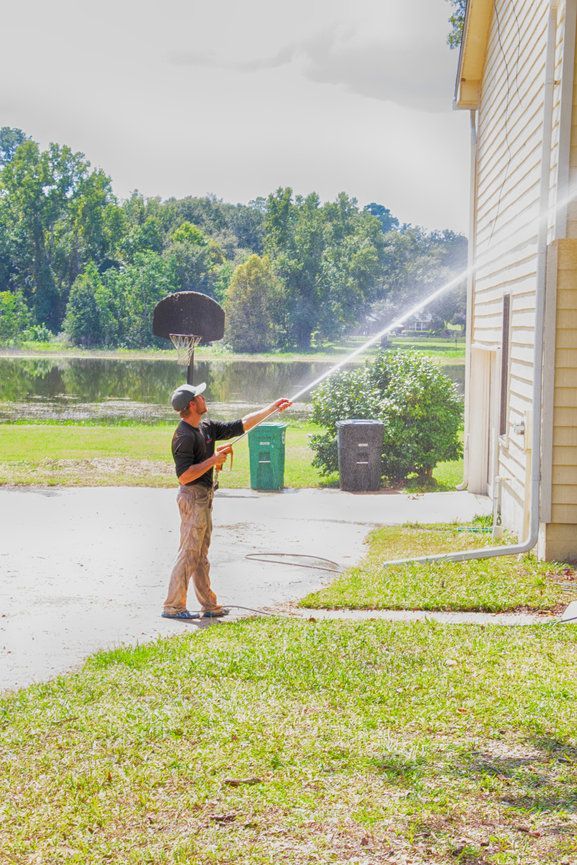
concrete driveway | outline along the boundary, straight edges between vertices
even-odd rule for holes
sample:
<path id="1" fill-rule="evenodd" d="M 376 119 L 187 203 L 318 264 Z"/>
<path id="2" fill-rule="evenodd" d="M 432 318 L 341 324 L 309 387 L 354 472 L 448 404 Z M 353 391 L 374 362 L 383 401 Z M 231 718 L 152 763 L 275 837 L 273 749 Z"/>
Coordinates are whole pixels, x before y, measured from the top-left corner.
<path id="1" fill-rule="evenodd" d="M 159 618 L 178 536 L 178 521 L 174 490 L 122 488 L 0 490 L 0 690 L 13 689 L 69 671 L 95 650 L 146 641 L 197 627 Z M 248 490 L 220 491 L 215 499 L 212 562 L 213 585 L 222 603 L 258 608 L 267 607 L 301 596 L 324 583 L 331 575 L 321 570 L 248 560 L 246 554 L 279 552 L 328 558 L 345 567 L 360 560 L 367 532 L 376 525 L 413 521 L 432 522 L 470 519 L 476 514 L 491 512 L 489 499 L 464 492 L 436 493 L 413 496 L 390 493 L 352 494 L 334 490 L 287 490 L 282 493 L 258 493 Z"/>

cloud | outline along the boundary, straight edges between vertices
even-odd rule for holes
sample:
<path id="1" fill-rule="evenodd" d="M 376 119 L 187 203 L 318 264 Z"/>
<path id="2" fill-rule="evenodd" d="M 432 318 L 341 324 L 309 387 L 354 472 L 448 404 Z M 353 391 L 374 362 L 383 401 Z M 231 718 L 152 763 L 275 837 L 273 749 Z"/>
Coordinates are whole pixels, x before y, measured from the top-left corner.
<path id="1" fill-rule="evenodd" d="M 308 42 L 305 53 L 305 74 L 311 80 L 328 84 L 341 85 L 351 92 L 382 101 L 388 101 L 414 108 L 430 111 L 442 111 L 450 107 L 453 59 L 446 48 L 440 53 L 436 44 L 420 42 L 406 45 L 394 44 L 382 39 L 362 41 L 356 38 L 344 40 L 337 37 L 329 39 L 322 36 Z M 446 54 L 449 62 L 443 62 Z"/>
<path id="2" fill-rule="evenodd" d="M 300 42 L 286 45 L 272 55 L 259 58 L 225 60 L 214 52 L 198 52 L 190 51 L 171 54 L 171 63 L 184 66 L 201 66 L 233 70 L 242 73 L 251 73 L 293 65 L 300 68 L 302 74 L 310 81 L 341 87 L 362 96 L 430 112 L 446 111 L 450 108 L 455 72 L 455 56 L 435 38 L 414 40 L 404 44 L 381 38 L 360 37 L 353 28 L 334 27 Z"/>
<path id="3" fill-rule="evenodd" d="M 282 48 L 272 56 L 258 59 L 231 61 L 225 61 L 219 58 L 215 52 L 189 51 L 172 52 L 169 56 L 169 61 L 178 66 L 196 66 L 231 69 L 242 72 L 254 72 L 262 70 L 278 68 L 290 64 L 299 51 L 296 45 L 289 45 Z"/>

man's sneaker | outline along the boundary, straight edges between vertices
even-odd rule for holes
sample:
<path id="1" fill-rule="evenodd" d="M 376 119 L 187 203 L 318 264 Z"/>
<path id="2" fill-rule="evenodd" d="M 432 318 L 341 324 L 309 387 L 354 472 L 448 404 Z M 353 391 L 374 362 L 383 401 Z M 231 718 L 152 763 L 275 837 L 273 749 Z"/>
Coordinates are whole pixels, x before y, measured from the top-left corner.
<path id="1" fill-rule="evenodd" d="M 186 609 L 175 613 L 162 612 L 162 617 L 175 620 L 189 622 L 189 621 L 198 620 L 201 616 L 197 613 L 192 613 Z"/>
<path id="2" fill-rule="evenodd" d="M 202 612 L 202 618 L 217 618 L 227 616 L 231 611 L 227 608 L 221 607 L 214 610 L 206 610 Z"/>

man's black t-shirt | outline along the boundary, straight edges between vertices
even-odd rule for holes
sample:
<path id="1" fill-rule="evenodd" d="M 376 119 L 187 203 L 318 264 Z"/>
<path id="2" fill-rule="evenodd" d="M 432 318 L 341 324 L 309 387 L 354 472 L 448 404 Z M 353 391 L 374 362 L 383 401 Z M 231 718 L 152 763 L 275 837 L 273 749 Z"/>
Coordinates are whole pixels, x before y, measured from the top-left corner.
<path id="1" fill-rule="evenodd" d="M 194 427 L 182 420 L 175 431 L 172 441 L 172 452 L 175 463 L 176 474 L 178 478 L 191 466 L 201 463 L 214 454 L 215 448 L 215 442 L 239 436 L 244 432 L 242 421 L 224 422 L 209 420 L 201 421 L 198 428 Z M 212 468 L 200 477 L 186 485 L 202 484 L 208 487 L 213 487 L 213 470 Z"/>

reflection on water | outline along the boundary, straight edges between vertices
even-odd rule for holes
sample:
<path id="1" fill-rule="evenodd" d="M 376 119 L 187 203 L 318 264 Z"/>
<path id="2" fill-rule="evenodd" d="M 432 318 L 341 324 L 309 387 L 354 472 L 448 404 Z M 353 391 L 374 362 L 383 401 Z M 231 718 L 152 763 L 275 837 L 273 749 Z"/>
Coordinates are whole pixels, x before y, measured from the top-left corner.
<path id="1" fill-rule="evenodd" d="M 68 418 L 113 417 L 138 417 L 149 420 L 174 419 L 174 414 L 168 402 L 172 390 L 186 379 L 184 372 L 175 362 L 159 360 L 152 361 L 140 360 L 53 358 L 0 358 L 0 420 L 41 417 Z M 207 398 L 216 416 L 224 416 L 232 412 L 262 405 L 282 395 L 290 396 L 322 374 L 332 364 L 305 362 L 258 362 L 214 360 L 195 363 L 195 382 L 207 382 Z M 462 393 L 464 382 L 464 366 L 444 367 L 445 372 L 457 383 Z M 301 410 L 306 411 L 308 405 L 302 404 Z M 304 398 L 308 402 L 311 396 L 309 392 Z"/>

